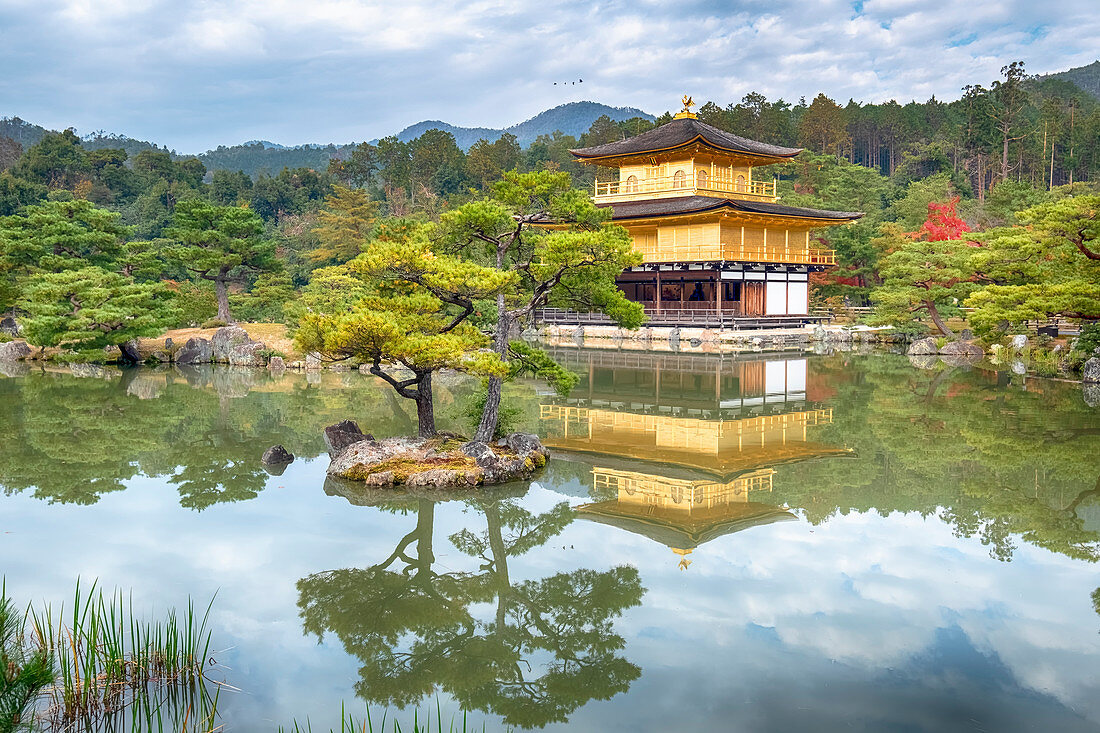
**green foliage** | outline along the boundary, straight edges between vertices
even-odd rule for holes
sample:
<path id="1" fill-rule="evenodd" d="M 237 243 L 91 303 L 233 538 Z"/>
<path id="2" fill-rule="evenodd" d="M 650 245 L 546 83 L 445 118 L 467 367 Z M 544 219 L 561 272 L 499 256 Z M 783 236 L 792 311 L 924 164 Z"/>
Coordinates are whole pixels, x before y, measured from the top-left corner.
<path id="1" fill-rule="evenodd" d="M 220 328 L 228 325 L 227 322 L 216 318 L 212 318 L 214 319 L 209 319 L 201 323 L 201 328 L 205 329 Z"/>
<path id="2" fill-rule="evenodd" d="M 1100 323 L 1092 323 L 1083 326 L 1076 340 L 1075 350 L 1076 350 L 1092 355 L 1100 346 Z"/>
<path id="3" fill-rule="evenodd" d="M 22 320 L 26 342 L 39 346 L 61 347 L 79 352 L 101 352 L 105 347 L 124 343 L 134 338 L 159 334 L 176 317 L 170 291 L 161 283 L 135 283 L 124 276 L 95 267 L 85 267 L 81 269 L 32 275 L 25 281 L 24 294 L 18 305 L 25 313 Z"/>
<path id="4" fill-rule="evenodd" d="M 119 215 L 97 207 L 86 201 L 51 201 L 26 207 L 21 214 L 0 218 L 0 311 L 9 309 L 21 292 L 20 280 L 35 273 L 51 273 L 90 266 L 113 269 L 124 252 L 123 243 L 128 231 L 119 224 Z"/>
<path id="5" fill-rule="evenodd" d="M 217 303 L 213 287 L 207 282 L 184 281 L 176 285 L 176 293 L 175 304 L 178 314 L 175 324 L 180 327 L 202 324 L 213 319 L 217 312 Z"/>
<path id="6" fill-rule="evenodd" d="M 337 185 L 325 200 L 325 207 L 317 214 L 318 225 L 313 229 L 321 246 L 309 253 L 309 257 L 315 262 L 321 264 L 340 264 L 357 256 L 365 245 L 378 213 L 378 206 L 363 189 L 352 189 Z"/>
<path id="7" fill-rule="evenodd" d="M 275 273 L 282 267 L 276 256 L 274 243 L 263 235 L 263 223 L 257 215 L 248 209 L 231 206 L 219 206 L 195 199 L 182 202 L 177 206 L 173 218 L 173 225 L 166 233 L 169 238 L 161 250 L 167 264 L 185 270 L 194 278 L 213 282 L 218 303 L 218 317 L 227 321 L 231 320 L 227 288 L 229 283 L 247 284 L 249 277 L 262 273 Z"/>
<path id="8" fill-rule="evenodd" d="M 511 377 L 525 375 L 544 380 L 550 384 L 560 396 L 567 396 L 576 385 L 579 380 L 578 375 L 560 365 L 544 350 L 522 342 L 514 341 L 509 344 L 509 364 Z"/>
<path id="9" fill-rule="evenodd" d="M 33 704 L 41 692 L 54 682 L 54 667 L 50 657 L 43 648 L 30 648 L 24 634 L 23 619 L 6 593 L 6 584 L 0 586 L 0 733 L 9 733 L 19 730 L 32 730 Z"/>
<path id="10" fill-rule="evenodd" d="M 1019 225 L 990 230 L 981 237 L 985 246 L 974 252 L 975 268 L 989 284 L 972 294 L 966 303 L 976 309 L 970 319 L 976 330 L 988 334 L 1001 323 L 1020 324 L 1026 321 L 1045 321 L 1055 316 L 1091 320 L 1100 319 L 1100 223 L 1100 196 L 1086 195 L 1065 198 L 1028 209 L 1017 214 Z"/>
<path id="11" fill-rule="evenodd" d="M 287 309 L 291 307 L 297 293 L 289 277 L 283 273 L 264 273 L 257 276 L 248 292 L 230 295 L 230 303 L 233 311 L 237 318 L 250 322 L 266 322 L 283 323 L 287 318 Z"/>
<path id="12" fill-rule="evenodd" d="M 41 200 L 45 198 L 47 191 L 45 186 L 14 176 L 6 171 L 0 171 L 0 216 L 7 216 L 18 213 L 23 207 Z"/>
<path id="13" fill-rule="evenodd" d="M 929 316 L 942 334 L 951 335 L 943 319 L 958 312 L 958 306 L 977 286 L 973 280 L 972 260 L 974 249 L 962 240 L 935 241 L 929 242 L 911 238 L 899 232 L 896 226 L 885 226 L 881 237 L 874 241 L 882 251 L 891 251 L 882 260 L 883 284 L 871 294 L 877 307 L 871 323 L 876 324 L 906 324 L 913 320 L 915 314 L 923 313 Z"/>

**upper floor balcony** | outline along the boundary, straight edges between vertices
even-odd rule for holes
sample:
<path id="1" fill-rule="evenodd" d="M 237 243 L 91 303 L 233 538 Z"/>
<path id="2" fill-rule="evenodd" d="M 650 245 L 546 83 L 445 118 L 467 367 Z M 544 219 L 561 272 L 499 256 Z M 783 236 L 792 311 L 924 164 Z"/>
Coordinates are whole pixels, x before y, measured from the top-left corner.
<path id="1" fill-rule="evenodd" d="M 642 178 L 630 175 L 618 181 L 601 182 L 596 180 L 594 187 L 594 202 L 600 204 L 694 195 L 764 201 L 776 201 L 776 182 L 751 181 L 741 174 L 731 178 L 724 178 L 701 169 L 692 172 L 677 171 L 674 175 Z"/>

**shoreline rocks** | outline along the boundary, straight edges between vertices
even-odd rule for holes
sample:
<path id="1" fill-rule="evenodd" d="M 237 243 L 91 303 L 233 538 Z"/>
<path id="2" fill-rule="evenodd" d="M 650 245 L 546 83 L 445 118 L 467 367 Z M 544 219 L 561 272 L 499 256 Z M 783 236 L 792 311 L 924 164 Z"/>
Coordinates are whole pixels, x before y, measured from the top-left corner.
<path id="1" fill-rule="evenodd" d="M 25 341 L 11 341 L 0 344 L 0 361 L 8 362 L 22 360 L 26 358 L 33 352 Z"/>

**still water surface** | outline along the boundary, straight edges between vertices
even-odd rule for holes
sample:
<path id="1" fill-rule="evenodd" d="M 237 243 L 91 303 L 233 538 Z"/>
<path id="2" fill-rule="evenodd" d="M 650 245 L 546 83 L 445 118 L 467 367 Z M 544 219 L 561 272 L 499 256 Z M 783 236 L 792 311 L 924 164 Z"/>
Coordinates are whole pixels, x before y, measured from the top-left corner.
<path id="1" fill-rule="evenodd" d="M 729 357 L 560 349 L 554 354 L 583 376 L 570 398 L 559 398 L 535 383 L 510 385 L 509 402 L 522 410 L 519 421 L 556 450 L 547 471 L 536 481 L 450 502 L 361 490 L 326 482 L 322 427 L 349 416 L 377 436 L 411 432 L 412 412 L 392 392 L 357 372 L 282 376 L 228 369 L 107 371 L 105 378 L 25 370 L 0 378 L 0 571 L 18 602 L 68 600 L 77 576 L 133 591 L 136 608 L 151 615 L 217 594 L 212 619 L 219 676 L 242 690 L 219 701 L 229 731 L 264 731 L 308 717 L 315 727 L 337 724 L 340 706 L 441 706 L 491 730 L 544 726 L 583 731 L 690 730 L 1100 730 L 1100 595 L 1100 412 L 1084 405 L 1079 386 L 959 369 L 917 370 L 903 357 L 872 355 Z M 437 385 L 442 422 L 458 429 L 475 384 L 459 380 Z M 280 442 L 299 458 L 277 477 L 260 469 L 258 455 Z"/>

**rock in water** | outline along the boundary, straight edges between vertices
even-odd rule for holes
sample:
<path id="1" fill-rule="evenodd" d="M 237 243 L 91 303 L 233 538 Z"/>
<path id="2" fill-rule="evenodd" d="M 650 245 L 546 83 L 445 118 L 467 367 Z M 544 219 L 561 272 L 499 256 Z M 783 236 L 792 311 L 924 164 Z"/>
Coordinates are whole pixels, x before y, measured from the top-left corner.
<path id="1" fill-rule="evenodd" d="M 217 362 L 228 362 L 232 351 L 237 348 L 253 342 L 246 331 L 238 326 L 226 326 L 218 329 L 212 337 L 213 360 Z"/>
<path id="2" fill-rule="evenodd" d="M 927 337 L 916 341 L 911 344 L 907 352 L 908 355 L 933 355 L 938 353 L 938 347 L 935 338 Z"/>
<path id="3" fill-rule="evenodd" d="M 1087 383 L 1082 385 L 1082 395 L 1085 402 L 1088 406 L 1093 408 L 1100 407 L 1100 385 L 1096 384 Z"/>
<path id="4" fill-rule="evenodd" d="M 273 356 L 268 362 L 268 368 L 270 372 L 280 374 L 286 370 L 286 365 L 284 359 L 279 356 Z"/>
<path id="5" fill-rule="evenodd" d="M 1017 352 L 1022 350 L 1028 346 L 1028 337 L 1025 335 L 1014 335 L 1011 339 L 1011 347 Z"/>
<path id="6" fill-rule="evenodd" d="M 1088 384 L 1093 384 L 1100 383 L 1100 357 L 1093 357 L 1086 361 L 1083 367 L 1082 374 L 1082 382 Z"/>
<path id="7" fill-rule="evenodd" d="M 213 352 L 211 342 L 206 339 L 196 337 L 190 339 L 176 352 L 175 359 L 176 363 L 187 365 L 208 363 L 212 361 Z"/>
<path id="8" fill-rule="evenodd" d="M 319 355 L 313 352 L 311 352 L 306 355 L 305 362 L 305 369 L 308 371 L 316 371 L 321 369 L 321 360 Z"/>
<path id="9" fill-rule="evenodd" d="M 356 443 L 375 440 L 372 435 L 364 434 L 356 423 L 351 420 L 345 420 L 324 429 L 324 438 L 330 457 L 335 458 L 345 451 L 348 447 Z"/>
<path id="10" fill-rule="evenodd" d="M 945 344 L 939 351 L 940 354 L 970 357 L 980 359 L 984 357 L 984 350 L 972 342 L 959 340 Z"/>
<path id="11" fill-rule="evenodd" d="M 294 456 L 291 454 L 280 444 L 271 447 L 265 451 L 261 459 L 262 463 L 269 465 L 286 464 L 294 461 Z"/>
<path id="12" fill-rule="evenodd" d="M 265 362 L 264 357 L 259 353 L 267 347 L 261 342 L 251 342 L 235 347 L 229 352 L 228 359 L 230 365 L 239 366 L 247 366 L 256 367 L 263 366 Z"/>
<path id="13" fill-rule="evenodd" d="M 24 359 L 31 354 L 31 348 L 23 341 L 14 341 L 0 344 L 0 361 L 15 361 Z"/>

